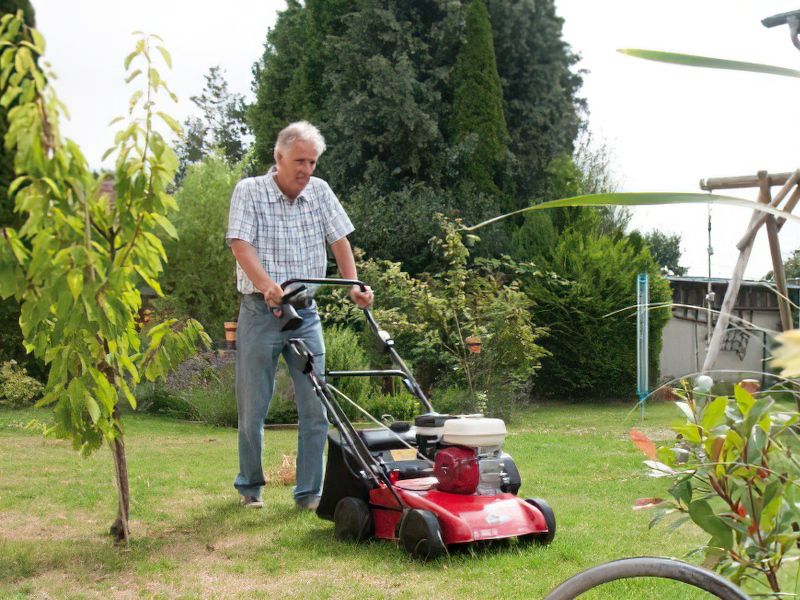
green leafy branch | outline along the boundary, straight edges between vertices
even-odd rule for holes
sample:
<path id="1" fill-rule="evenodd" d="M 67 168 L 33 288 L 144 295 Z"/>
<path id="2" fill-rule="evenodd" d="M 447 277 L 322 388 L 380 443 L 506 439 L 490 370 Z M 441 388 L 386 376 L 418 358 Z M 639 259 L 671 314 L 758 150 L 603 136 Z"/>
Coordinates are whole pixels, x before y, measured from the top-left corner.
<path id="1" fill-rule="evenodd" d="M 26 347 L 50 366 L 43 406 L 52 405 L 57 420 L 49 433 L 72 441 L 74 447 L 87 455 L 107 441 L 113 448 L 120 492 L 120 511 L 114 533 L 127 541 L 128 492 L 120 401 L 137 406 L 131 389 L 143 379 L 155 380 L 210 340 L 197 322 L 165 322 L 141 334 L 136 321 L 142 304 L 140 288 L 145 284 L 162 296 L 158 280 L 167 257 L 161 238 L 177 236 L 168 214 L 178 208 L 167 190 L 177 166 L 177 159 L 153 124 L 156 115 L 172 129 L 178 129 L 174 119 L 155 109 L 160 90 L 176 100 L 153 63 L 152 41 L 157 38 L 141 34 L 134 51 L 126 58 L 126 70 L 141 62 L 147 75 L 145 87 L 132 95 L 126 127 L 116 133 L 114 145 L 105 156 L 117 152 L 114 175 L 93 175 L 77 145 L 59 134 L 58 125 L 63 109 L 39 64 L 45 44 L 40 35 L 22 24 L 21 15 L 5 15 L 0 22 L 0 104 L 11 105 L 6 147 L 14 151 L 17 177 L 10 187 L 17 211 L 26 218 L 18 230 L 5 227 L 0 245 L 0 297 L 14 296 L 21 304 L 20 322 Z M 163 46 L 155 46 L 168 67 L 171 61 Z M 135 68 L 126 79 L 132 83 L 143 70 Z"/>
<path id="2" fill-rule="evenodd" d="M 738 583 L 746 579 L 759 583 L 775 593 L 781 593 L 779 571 L 792 554 L 792 560 L 797 558 L 797 545 L 800 540 L 800 510 L 797 504 L 800 494 L 798 479 L 800 465 L 793 453 L 799 441 L 794 428 L 800 420 L 800 414 L 785 409 L 768 396 L 755 397 L 742 386 L 736 386 L 733 397 L 712 397 L 698 388 L 691 389 L 686 382 L 682 389 L 675 391 L 683 400 L 675 403 L 685 418 L 671 427 L 678 435 L 677 444 L 657 447 L 640 432 L 632 432 L 633 442 L 651 458 L 645 462 L 651 476 L 671 478 L 670 500 L 652 499 L 637 502 L 640 506 L 657 509 L 651 527 L 670 514 L 683 513 L 684 517 L 674 522 L 676 528 L 691 521 L 712 536 L 702 549 L 706 555 L 706 566 L 714 567 Z"/>

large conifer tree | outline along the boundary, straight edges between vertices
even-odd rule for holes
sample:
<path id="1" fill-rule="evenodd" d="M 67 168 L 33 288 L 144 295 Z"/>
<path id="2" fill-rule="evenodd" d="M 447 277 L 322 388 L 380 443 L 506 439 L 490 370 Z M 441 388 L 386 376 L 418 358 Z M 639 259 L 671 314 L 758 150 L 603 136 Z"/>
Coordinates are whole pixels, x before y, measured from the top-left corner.
<path id="1" fill-rule="evenodd" d="M 503 111 L 503 98 L 494 49 L 492 30 L 485 0 L 471 0 L 465 10 L 465 35 L 450 79 L 453 92 L 452 115 L 449 128 L 454 142 L 460 146 L 462 159 L 461 178 L 458 188 L 460 213 L 469 222 L 476 222 L 487 214 L 503 212 L 504 205 L 497 201 L 502 194 L 499 175 L 509 157 L 507 152 L 508 136 Z"/>
<path id="2" fill-rule="evenodd" d="M 554 0 L 487 0 L 493 29 L 497 67 L 501 81 L 506 123 L 510 136 L 509 147 L 516 159 L 515 194 L 518 208 L 528 205 L 533 198 L 542 194 L 547 184 L 547 170 L 552 160 L 563 154 L 571 155 L 585 104 L 578 96 L 582 81 L 580 75 L 570 70 L 579 59 L 562 38 L 563 20 L 556 15 Z"/>
<path id="3" fill-rule="evenodd" d="M 472 221 L 527 203 L 537 184 L 548 180 L 546 169 L 554 157 L 570 151 L 577 124 L 576 90 L 581 78 L 568 72 L 575 59 L 561 39 L 561 21 L 555 17 L 551 0 L 522 0 L 523 9 L 516 8 L 517 0 L 306 0 L 291 0 L 268 35 L 264 55 L 254 69 L 257 101 L 250 114 L 260 166 L 270 165 L 275 135 L 288 122 L 303 117 L 317 124 L 330 144 L 318 172 L 330 182 L 359 226 L 354 240 L 372 256 L 400 260 L 413 271 L 428 267 L 427 241 L 434 231 L 434 213 L 440 211 Z M 514 48 L 517 39 L 497 39 L 506 34 L 520 35 L 524 48 Z M 511 238 L 496 228 L 482 237 Z M 524 67 L 507 61 L 532 63 Z"/>

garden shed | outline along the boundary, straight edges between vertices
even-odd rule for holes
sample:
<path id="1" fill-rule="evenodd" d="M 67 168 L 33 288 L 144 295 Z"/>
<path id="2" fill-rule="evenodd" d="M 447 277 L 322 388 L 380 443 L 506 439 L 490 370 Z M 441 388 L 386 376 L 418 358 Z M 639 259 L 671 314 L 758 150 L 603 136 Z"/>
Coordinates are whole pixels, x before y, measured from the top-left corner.
<path id="1" fill-rule="evenodd" d="M 667 278 L 671 284 L 673 303 L 671 317 L 663 331 L 663 344 L 660 359 L 661 382 L 701 371 L 710 339 L 729 281 L 725 278 L 685 277 L 672 276 Z M 781 328 L 777 294 L 770 282 L 744 280 L 741 284 L 730 323 L 725 333 L 721 350 L 715 369 L 733 371 L 715 378 L 734 381 L 768 371 L 768 362 L 771 356 L 772 338 Z M 800 296 L 800 279 L 787 281 L 791 303 L 797 304 Z M 758 377 L 764 383 L 765 375 Z M 797 322 L 797 312 L 793 320 Z"/>

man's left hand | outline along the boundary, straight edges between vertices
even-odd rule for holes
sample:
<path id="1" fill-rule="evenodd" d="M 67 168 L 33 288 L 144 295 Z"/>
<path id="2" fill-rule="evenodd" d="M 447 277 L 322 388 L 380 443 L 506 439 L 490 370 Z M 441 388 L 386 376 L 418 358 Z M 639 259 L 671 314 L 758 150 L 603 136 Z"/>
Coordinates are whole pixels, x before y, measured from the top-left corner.
<path id="1" fill-rule="evenodd" d="M 354 285 L 350 291 L 350 299 L 360 308 L 365 309 L 370 307 L 373 302 L 373 292 L 369 286 L 365 286 L 365 291 L 361 291 L 359 286 Z"/>

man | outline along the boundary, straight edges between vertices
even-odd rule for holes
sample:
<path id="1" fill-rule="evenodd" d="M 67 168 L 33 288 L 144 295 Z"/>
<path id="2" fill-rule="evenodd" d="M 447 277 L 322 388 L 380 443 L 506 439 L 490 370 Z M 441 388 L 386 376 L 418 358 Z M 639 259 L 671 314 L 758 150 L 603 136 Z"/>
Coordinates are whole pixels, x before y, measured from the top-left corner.
<path id="1" fill-rule="evenodd" d="M 278 136 L 274 151 L 275 164 L 266 175 L 242 180 L 237 184 L 232 197 L 226 239 L 237 261 L 237 288 L 242 295 L 237 330 L 236 394 L 237 398 L 240 471 L 234 483 L 246 508 L 262 508 L 261 492 L 265 483 L 262 466 L 263 424 L 273 392 L 276 366 L 280 355 L 284 356 L 294 385 L 299 424 L 294 497 L 297 508 L 314 510 L 318 505 L 323 475 L 323 454 L 328 426 L 326 414 L 307 377 L 302 374 L 302 361 L 288 346 L 289 338 L 302 338 L 314 356 L 314 369 L 324 375 L 324 343 L 320 321 L 315 305 L 297 312 L 304 319 L 301 328 L 282 333 L 278 318 L 283 292 L 280 284 L 288 279 L 326 277 L 326 245 L 330 246 L 341 276 L 350 279 L 358 278 L 352 251 L 346 236 L 353 231 L 353 226 L 328 184 L 312 175 L 326 144 L 316 127 L 304 121 L 290 124 Z M 372 290 L 362 292 L 354 285 L 349 296 L 362 309 L 372 304 Z"/>

